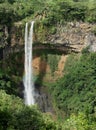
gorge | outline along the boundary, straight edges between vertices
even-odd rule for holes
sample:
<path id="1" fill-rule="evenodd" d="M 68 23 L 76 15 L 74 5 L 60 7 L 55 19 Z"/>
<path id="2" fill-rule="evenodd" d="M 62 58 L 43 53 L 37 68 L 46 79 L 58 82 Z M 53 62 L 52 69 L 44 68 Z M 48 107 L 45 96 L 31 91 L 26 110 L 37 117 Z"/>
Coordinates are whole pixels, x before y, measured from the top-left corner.
<path id="1" fill-rule="evenodd" d="M 96 130 L 96 12 L 96 0 L 56 0 L 58 1 L 52 0 L 30 0 L 26 1 L 22 0 L 1 0 L 0 3 L 0 130 Z"/>

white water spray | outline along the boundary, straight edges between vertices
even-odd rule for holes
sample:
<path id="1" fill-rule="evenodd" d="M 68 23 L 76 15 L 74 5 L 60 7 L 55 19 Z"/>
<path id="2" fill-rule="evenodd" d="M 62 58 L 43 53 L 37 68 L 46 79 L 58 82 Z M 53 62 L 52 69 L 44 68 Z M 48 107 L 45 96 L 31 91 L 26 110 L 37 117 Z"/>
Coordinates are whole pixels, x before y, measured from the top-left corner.
<path id="1" fill-rule="evenodd" d="M 34 94 L 35 93 L 34 88 L 33 76 L 32 61 L 32 50 L 33 36 L 33 28 L 34 22 L 35 21 L 31 22 L 31 25 L 29 31 L 28 30 L 28 23 L 26 23 L 25 32 L 25 73 L 24 82 L 25 92 L 24 90 L 25 104 L 28 105 L 33 105 L 35 103 Z"/>

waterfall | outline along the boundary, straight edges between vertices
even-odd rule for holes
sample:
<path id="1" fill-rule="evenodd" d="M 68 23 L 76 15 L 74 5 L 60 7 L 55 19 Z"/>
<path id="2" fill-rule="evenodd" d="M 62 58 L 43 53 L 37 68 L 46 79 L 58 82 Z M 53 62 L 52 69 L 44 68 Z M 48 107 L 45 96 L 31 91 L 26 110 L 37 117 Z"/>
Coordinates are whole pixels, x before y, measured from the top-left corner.
<path id="1" fill-rule="evenodd" d="M 28 23 L 26 23 L 25 30 L 25 71 L 24 84 L 24 88 L 25 88 L 24 92 L 25 104 L 27 105 L 31 105 L 35 103 L 34 94 L 35 93 L 34 88 L 33 76 L 32 61 L 32 50 L 33 36 L 33 29 L 34 21 L 32 21 L 31 24 L 29 31 L 28 30 Z"/>

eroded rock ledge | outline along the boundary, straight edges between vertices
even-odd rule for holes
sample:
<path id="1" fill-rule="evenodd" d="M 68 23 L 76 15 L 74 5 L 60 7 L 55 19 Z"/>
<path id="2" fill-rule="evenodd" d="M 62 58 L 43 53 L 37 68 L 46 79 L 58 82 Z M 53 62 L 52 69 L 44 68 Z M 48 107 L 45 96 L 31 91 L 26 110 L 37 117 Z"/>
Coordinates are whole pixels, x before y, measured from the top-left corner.
<path id="1" fill-rule="evenodd" d="M 96 35 L 94 32 L 94 31 L 96 28 L 96 24 L 92 24 L 76 22 L 70 22 L 63 25 L 56 25 L 50 29 L 51 28 L 46 27 L 41 23 L 39 24 L 35 23 L 34 28 L 34 49 L 55 49 L 65 53 L 76 52 L 81 52 L 81 50 L 85 47 L 89 46 L 89 50 L 95 52 L 96 50 Z M 9 29 L 5 26 L 2 26 L 1 30 L 2 32 L 2 36 L 0 39 L 0 48 L 3 48 L 3 52 L 2 49 L 0 54 L 5 56 L 12 52 L 22 51 L 24 46 L 24 25 L 21 24 L 23 23 L 17 23 Z M 53 34 L 50 30 L 53 28 L 55 28 L 55 32 Z M 38 43 L 40 44 L 37 44 Z M 48 44 L 49 43 L 51 44 Z M 4 54 L 1 54 L 2 53 Z"/>
<path id="2" fill-rule="evenodd" d="M 43 43 L 48 44 L 48 43 L 52 44 L 51 49 L 55 44 L 54 48 L 56 47 L 60 48 L 60 45 L 62 49 L 66 47 L 67 50 L 67 48 L 71 48 L 76 52 L 80 52 L 82 49 L 83 48 L 87 46 L 91 46 L 91 51 L 96 51 L 96 37 L 94 33 L 94 31 L 96 28 L 96 24 L 92 24 L 76 22 L 70 22 L 63 25 L 54 25 L 56 26 L 50 28 L 48 27 L 43 26 L 45 25 L 35 23 L 34 28 L 34 43 Z M 24 38 L 22 32 L 24 33 L 24 26 L 22 26 L 22 28 L 20 24 L 20 29 L 18 27 L 17 31 L 15 27 L 15 33 L 14 32 L 14 26 L 12 29 L 13 31 L 11 39 L 11 44 L 12 46 L 17 44 L 21 45 L 24 44 L 24 40 L 21 38 Z M 14 33 L 19 34 L 17 35 L 13 35 L 16 34 Z M 54 30 L 55 30 L 55 32 L 51 31 Z M 45 46 L 44 46 L 45 48 L 47 47 Z M 14 39 L 15 36 L 15 41 Z M 20 32 L 21 29 L 21 33 Z M 21 34 L 21 36 L 19 35 Z"/>

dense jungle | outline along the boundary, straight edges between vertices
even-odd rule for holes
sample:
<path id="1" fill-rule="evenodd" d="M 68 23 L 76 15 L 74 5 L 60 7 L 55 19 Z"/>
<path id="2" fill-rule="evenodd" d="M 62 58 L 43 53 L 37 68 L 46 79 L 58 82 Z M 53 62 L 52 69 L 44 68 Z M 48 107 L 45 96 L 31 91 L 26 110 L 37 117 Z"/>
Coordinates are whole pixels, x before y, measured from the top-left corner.
<path id="1" fill-rule="evenodd" d="M 0 130 L 96 130 L 96 0 L 0 0 Z M 25 27 L 26 23 L 34 20 L 33 37 L 33 57 L 32 61 L 33 75 L 33 80 L 35 88 L 35 98 L 36 102 L 31 105 L 26 105 L 24 99 L 24 84 L 23 82 L 25 74 L 24 69 L 24 47 Z"/>

